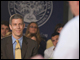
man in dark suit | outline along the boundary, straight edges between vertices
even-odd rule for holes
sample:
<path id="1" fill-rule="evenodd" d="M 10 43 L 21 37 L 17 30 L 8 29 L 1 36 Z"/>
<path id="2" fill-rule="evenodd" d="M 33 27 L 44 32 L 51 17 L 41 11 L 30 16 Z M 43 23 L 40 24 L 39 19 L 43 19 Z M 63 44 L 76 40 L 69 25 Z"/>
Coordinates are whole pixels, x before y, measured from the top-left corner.
<path id="1" fill-rule="evenodd" d="M 16 40 L 18 40 L 20 45 L 21 53 L 21 59 L 29 59 L 31 57 L 36 55 L 38 50 L 38 46 L 36 41 L 30 39 L 24 36 L 23 35 L 23 30 L 25 26 L 23 19 L 23 17 L 22 16 L 18 14 L 15 14 L 11 16 L 9 22 L 10 29 L 12 30 L 12 35 L 4 38 L 1 40 L 1 59 L 15 59 L 15 48 L 17 43 Z"/>

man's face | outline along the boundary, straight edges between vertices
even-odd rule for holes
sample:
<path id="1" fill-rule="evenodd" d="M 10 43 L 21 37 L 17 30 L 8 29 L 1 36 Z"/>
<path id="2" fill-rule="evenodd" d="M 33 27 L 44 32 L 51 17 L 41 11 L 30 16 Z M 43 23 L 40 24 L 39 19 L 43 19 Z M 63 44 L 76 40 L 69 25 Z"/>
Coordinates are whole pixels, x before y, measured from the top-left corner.
<path id="1" fill-rule="evenodd" d="M 8 31 L 9 33 L 9 27 L 3 24 L 2 26 L 1 24 L 1 37 L 4 37 L 5 36 Z"/>
<path id="2" fill-rule="evenodd" d="M 58 41 L 59 35 L 56 35 L 51 38 L 51 39 L 54 46 L 56 47 Z"/>
<path id="3" fill-rule="evenodd" d="M 9 24 L 11 31 L 12 29 L 12 35 L 14 36 L 18 36 L 18 37 L 22 36 L 24 27 L 25 25 L 23 23 L 22 19 L 12 19 L 12 22 L 10 26 Z"/>

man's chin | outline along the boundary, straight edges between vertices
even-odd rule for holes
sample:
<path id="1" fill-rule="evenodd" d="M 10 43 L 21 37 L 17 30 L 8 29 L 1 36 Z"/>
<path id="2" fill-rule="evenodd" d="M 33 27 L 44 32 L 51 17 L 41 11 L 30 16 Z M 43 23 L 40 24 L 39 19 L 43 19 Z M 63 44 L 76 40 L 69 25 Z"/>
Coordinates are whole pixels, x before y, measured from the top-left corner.
<path id="1" fill-rule="evenodd" d="M 17 35 L 19 37 L 22 35 Z"/>
<path id="2" fill-rule="evenodd" d="M 21 37 L 23 35 L 16 35 L 17 37 Z"/>

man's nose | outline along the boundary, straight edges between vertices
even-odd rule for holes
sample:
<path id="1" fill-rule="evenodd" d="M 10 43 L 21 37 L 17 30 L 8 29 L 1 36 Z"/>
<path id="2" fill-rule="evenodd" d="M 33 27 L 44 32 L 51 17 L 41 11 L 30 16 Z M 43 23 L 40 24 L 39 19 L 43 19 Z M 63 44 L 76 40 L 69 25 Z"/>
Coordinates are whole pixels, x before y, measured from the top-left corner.
<path id="1" fill-rule="evenodd" d="M 59 41 L 56 41 L 56 45 L 57 43 Z"/>
<path id="2" fill-rule="evenodd" d="M 17 25 L 17 28 L 20 28 L 20 25 Z"/>
<path id="3" fill-rule="evenodd" d="M 4 29 L 4 32 L 6 32 L 6 29 Z"/>

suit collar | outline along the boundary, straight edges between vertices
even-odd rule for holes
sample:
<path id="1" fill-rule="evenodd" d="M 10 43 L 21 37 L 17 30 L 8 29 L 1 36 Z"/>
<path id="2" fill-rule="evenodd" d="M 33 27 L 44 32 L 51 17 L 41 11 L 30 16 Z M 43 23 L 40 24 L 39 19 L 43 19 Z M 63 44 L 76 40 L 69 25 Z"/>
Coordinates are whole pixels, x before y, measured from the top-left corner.
<path id="1" fill-rule="evenodd" d="M 17 39 L 14 38 L 12 34 L 12 43 L 14 44 Z M 23 36 L 17 40 L 19 40 L 19 43 L 23 44 L 22 43 L 23 39 Z"/>
<path id="2" fill-rule="evenodd" d="M 22 56 L 22 60 L 24 58 L 25 54 L 26 53 L 28 48 L 27 44 L 28 44 L 27 40 L 25 36 L 23 36 L 22 48 L 21 52 Z"/>
<path id="3" fill-rule="evenodd" d="M 10 35 L 7 40 L 6 47 L 6 55 L 8 59 L 14 59 L 13 53 L 13 49 L 12 38 Z M 23 36 L 22 49 L 21 51 L 22 59 L 25 57 L 25 52 L 27 52 L 27 48 L 28 48 L 27 44 L 28 44 L 27 40 L 25 36 Z"/>

